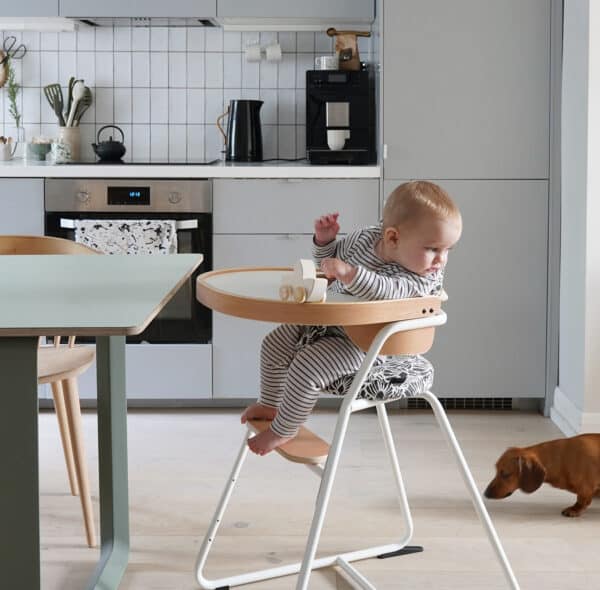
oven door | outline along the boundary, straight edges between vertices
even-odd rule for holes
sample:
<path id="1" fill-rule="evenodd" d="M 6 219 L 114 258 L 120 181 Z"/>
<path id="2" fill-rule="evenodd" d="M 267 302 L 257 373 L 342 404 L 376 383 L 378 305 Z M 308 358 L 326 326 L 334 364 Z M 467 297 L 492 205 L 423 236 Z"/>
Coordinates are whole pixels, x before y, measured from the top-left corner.
<path id="1" fill-rule="evenodd" d="M 198 302 L 195 296 L 195 280 L 198 274 L 212 269 L 212 215 L 208 213 L 147 213 L 137 216 L 125 213 L 101 213 L 45 212 L 45 235 L 74 240 L 74 220 L 79 219 L 172 219 L 176 221 L 177 233 L 178 253 L 202 253 L 204 257 L 203 263 L 173 297 L 158 315 L 140 335 L 127 337 L 127 343 L 210 343 L 212 335 L 212 315 L 210 310 Z M 81 342 L 86 339 L 78 338 Z"/>

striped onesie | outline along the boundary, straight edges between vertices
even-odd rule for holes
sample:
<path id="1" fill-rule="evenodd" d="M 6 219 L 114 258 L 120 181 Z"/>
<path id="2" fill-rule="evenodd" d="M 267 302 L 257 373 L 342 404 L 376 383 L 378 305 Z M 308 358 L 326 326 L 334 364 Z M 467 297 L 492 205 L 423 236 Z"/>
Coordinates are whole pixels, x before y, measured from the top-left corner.
<path id="1" fill-rule="evenodd" d="M 272 432 L 283 437 L 292 437 L 306 420 L 314 407 L 320 392 L 340 377 L 356 373 L 366 355 L 346 335 L 341 327 L 322 327 L 282 324 L 267 335 L 261 344 L 261 388 L 259 404 L 279 409 L 271 425 Z M 339 240 L 335 240 L 324 246 L 317 246 L 313 241 L 313 257 L 317 263 L 325 258 L 336 257 L 358 268 L 355 278 L 347 286 L 336 280 L 327 289 L 333 293 L 346 293 L 368 300 L 396 299 L 438 294 L 442 289 L 443 270 L 421 276 L 409 271 L 397 263 L 384 262 L 375 252 L 375 246 L 382 237 L 382 225 L 368 227 L 354 232 Z M 377 363 L 385 361 L 385 356 L 378 356 Z"/>

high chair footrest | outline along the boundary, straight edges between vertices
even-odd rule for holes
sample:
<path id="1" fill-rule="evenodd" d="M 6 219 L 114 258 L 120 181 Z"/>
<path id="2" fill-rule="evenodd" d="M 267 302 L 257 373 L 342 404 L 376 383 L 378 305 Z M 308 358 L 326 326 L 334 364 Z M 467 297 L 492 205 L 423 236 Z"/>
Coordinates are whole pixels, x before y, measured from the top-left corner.
<path id="1" fill-rule="evenodd" d="M 322 439 L 305 427 L 300 427 L 297 436 L 276 449 L 279 454 L 289 461 L 306 464 L 322 464 L 326 461 L 330 446 L 327 442 Z M 260 433 L 269 428 L 271 422 L 267 420 L 249 420 L 247 424 L 249 429 L 256 433 Z"/>
<path id="2" fill-rule="evenodd" d="M 421 546 L 406 546 L 398 550 L 382 554 L 377 556 L 378 559 L 385 559 L 393 557 L 398 556 L 416 553 L 424 551 L 424 548 Z"/>

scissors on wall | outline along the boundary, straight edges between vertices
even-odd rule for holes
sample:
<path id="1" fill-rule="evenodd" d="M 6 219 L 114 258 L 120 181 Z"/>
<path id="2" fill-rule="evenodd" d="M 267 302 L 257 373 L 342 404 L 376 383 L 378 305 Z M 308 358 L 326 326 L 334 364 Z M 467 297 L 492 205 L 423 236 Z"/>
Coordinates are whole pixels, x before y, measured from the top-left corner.
<path id="1" fill-rule="evenodd" d="M 16 37 L 11 35 L 5 38 L 3 42 L 4 55 L 0 61 L 0 65 L 3 65 L 9 59 L 22 59 L 27 51 L 25 45 L 21 43 L 22 44 L 17 45 L 17 41 Z"/>

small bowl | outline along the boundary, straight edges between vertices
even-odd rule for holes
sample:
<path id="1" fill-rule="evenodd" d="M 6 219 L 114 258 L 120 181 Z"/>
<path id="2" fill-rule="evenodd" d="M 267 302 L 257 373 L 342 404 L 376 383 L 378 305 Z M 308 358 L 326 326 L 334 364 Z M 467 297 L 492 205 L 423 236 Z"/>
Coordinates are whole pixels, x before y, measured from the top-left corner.
<path id="1" fill-rule="evenodd" d="M 50 152 L 51 148 L 51 143 L 27 143 L 27 158 L 33 161 L 46 161 L 46 155 Z"/>

